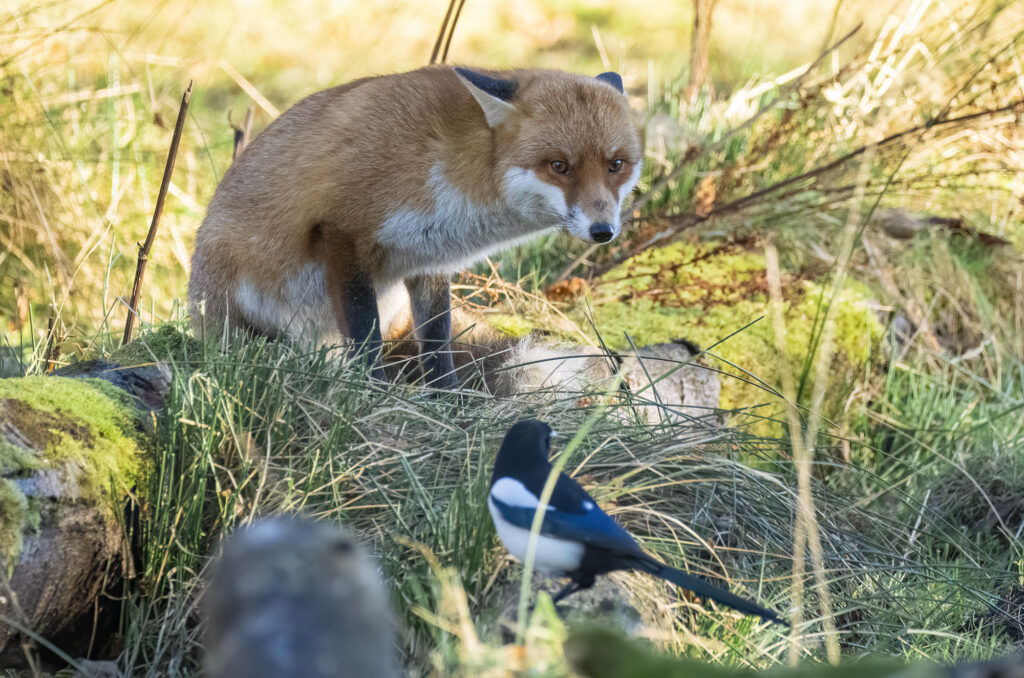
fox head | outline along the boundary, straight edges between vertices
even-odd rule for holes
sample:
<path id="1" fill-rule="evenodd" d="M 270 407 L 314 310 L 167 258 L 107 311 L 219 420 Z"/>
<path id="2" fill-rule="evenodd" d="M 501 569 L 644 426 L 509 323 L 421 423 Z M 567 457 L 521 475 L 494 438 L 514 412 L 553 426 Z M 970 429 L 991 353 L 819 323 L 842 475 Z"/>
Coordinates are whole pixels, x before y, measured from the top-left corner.
<path id="1" fill-rule="evenodd" d="M 555 71 L 510 72 L 508 80 L 461 68 L 454 69 L 479 105 L 494 136 L 496 161 L 504 183 L 505 196 L 511 206 L 539 220 L 549 220 L 578 238 L 597 243 L 608 243 L 620 233 L 622 204 L 636 184 L 642 167 L 643 147 L 636 121 L 624 94 L 621 78 L 616 73 L 604 73 L 594 78 Z"/>

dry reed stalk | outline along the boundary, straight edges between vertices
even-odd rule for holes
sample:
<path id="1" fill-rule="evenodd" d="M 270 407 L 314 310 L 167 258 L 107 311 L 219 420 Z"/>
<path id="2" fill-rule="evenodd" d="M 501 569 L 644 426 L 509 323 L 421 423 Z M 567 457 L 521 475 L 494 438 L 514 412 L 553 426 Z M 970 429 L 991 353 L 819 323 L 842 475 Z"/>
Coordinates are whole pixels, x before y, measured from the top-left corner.
<path id="1" fill-rule="evenodd" d="M 805 442 L 796 403 L 796 389 L 785 353 L 786 337 L 781 278 L 777 251 L 772 241 L 765 243 L 766 270 L 770 291 L 770 310 L 775 333 L 778 356 L 782 364 L 780 370 L 782 391 L 793 454 L 798 474 L 798 503 L 794 540 L 792 596 L 790 663 L 797 666 L 800 658 L 802 643 L 800 624 L 803 612 L 804 562 L 805 551 L 809 547 L 825 632 L 825 643 L 829 662 L 835 666 L 839 662 L 840 652 L 827 580 L 825 576 L 819 529 L 811 489 L 811 466 L 813 459 L 813 449 Z"/>
<path id="2" fill-rule="evenodd" d="M 458 0 L 458 4 L 456 8 L 456 0 L 450 0 L 431 53 L 428 64 L 431 65 L 438 63 L 442 64 L 446 62 L 455 29 L 463 8 L 465 4 L 465 0 Z"/>
<path id="3" fill-rule="evenodd" d="M 140 247 L 136 272 L 126 320 L 123 338 L 123 344 L 129 343 L 132 338 L 137 311 L 142 281 L 163 210 L 166 197 L 168 191 L 192 91 L 192 81 L 183 94 L 157 200 L 149 230 L 145 242 Z"/>

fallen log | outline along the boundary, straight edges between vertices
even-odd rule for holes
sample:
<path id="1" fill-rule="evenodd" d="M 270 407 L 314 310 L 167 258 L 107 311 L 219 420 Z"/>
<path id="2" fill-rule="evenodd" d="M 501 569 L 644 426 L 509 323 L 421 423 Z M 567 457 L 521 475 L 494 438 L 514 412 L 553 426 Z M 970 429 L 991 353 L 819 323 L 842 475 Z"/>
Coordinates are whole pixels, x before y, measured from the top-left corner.
<path id="1" fill-rule="evenodd" d="M 0 380 L 0 667 L 20 663 L 32 637 L 54 638 L 93 610 L 101 593 L 121 581 L 124 568 L 130 568 L 124 525 L 124 507 L 146 468 L 144 432 L 147 409 L 159 403 L 170 374 L 160 364 L 131 369 L 91 360 L 50 376 L 36 376 Z M 85 654 L 88 646 L 74 649 Z"/>

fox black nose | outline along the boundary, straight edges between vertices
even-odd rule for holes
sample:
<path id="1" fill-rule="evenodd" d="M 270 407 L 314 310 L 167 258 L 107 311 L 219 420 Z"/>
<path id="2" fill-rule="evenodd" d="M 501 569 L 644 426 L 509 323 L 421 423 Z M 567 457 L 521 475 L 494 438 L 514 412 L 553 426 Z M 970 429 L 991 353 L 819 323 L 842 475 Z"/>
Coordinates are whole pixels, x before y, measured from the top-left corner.
<path id="1" fill-rule="evenodd" d="M 590 235 L 593 240 L 598 243 L 604 243 L 610 241 L 614 236 L 614 231 L 610 223 L 603 222 L 591 224 L 590 231 Z"/>

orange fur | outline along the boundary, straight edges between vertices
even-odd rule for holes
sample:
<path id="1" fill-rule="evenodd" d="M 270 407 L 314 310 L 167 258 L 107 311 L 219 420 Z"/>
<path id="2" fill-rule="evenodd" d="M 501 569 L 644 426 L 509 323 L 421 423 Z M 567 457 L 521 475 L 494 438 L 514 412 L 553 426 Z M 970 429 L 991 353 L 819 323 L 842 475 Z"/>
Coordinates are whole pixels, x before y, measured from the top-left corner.
<path id="1" fill-rule="evenodd" d="M 637 175 L 643 152 L 636 122 L 621 92 L 593 78 L 554 71 L 485 72 L 490 76 L 514 81 L 518 86 L 501 123 L 490 127 L 482 107 L 487 100 L 450 67 L 435 66 L 404 73 L 363 79 L 311 95 L 294 105 L 251 143 L 223 177 L 197 235 L 188 294 L 193 322 L 209 333 L 237 327 L 322 341 L 348 335 L 346 287 L 358 276 L 368 276 L 380 297 L 384 290 L 414 275 L 450 273 L 497 249 L 550 227 L 567 226 L 509 189 L 510 176 L 515 175 L 526 190 L 557 191 L 578 223 L 618 220 L 618 207 Z M 563 175 L 552 170 L 552 160 L 567 160 L 573 170 Z M 614 159 L 624 161 L 620 172 L 607 169 Z M 381 330 L 388 336 L 388 318 L 380 317 Z"/>

